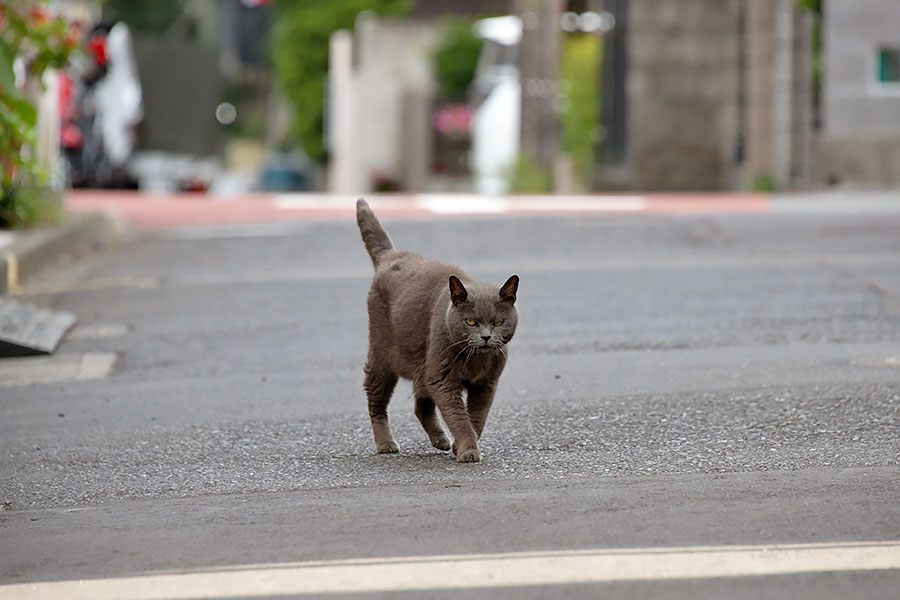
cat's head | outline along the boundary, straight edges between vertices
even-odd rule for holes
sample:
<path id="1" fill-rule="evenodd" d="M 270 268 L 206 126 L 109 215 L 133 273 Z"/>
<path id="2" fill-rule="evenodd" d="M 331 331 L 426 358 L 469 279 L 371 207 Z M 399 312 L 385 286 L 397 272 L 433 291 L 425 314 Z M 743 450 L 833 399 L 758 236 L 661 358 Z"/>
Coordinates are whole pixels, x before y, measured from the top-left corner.
<path id="1" fill-rule="evenodd" d="M 517 324 L 516 295 L 519 279 L 516 275 L 511 276 L 500 288 L 470 282 L 468 290 L 457 276 L 451 275 L 449 279 L 449 287 L 451 302 L 447 315 L 447 325 L 453 339 L 462 346 L 481 351 L 504 351 L 506 345 L 513 337 Z"/>

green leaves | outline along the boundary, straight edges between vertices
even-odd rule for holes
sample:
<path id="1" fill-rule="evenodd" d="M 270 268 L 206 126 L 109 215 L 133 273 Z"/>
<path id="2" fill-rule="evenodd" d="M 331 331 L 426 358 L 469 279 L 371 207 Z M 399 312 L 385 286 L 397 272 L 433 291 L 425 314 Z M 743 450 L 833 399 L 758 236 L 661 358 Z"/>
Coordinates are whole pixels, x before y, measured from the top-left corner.
<path id="1" fill-rule="evenodd" d="M 4 40 L 0 40 L 0 97 L 19 95 L 15 83 L 15 77 L 13 67 L 14 55 Z"/>
<path id="2" fill-rule="evenodd" d="M 562 133 L 562 147 L 573 159 L 584 187 L 589 187 L 589 180 L 593 167 L 599 117 L 599 93 L 598 74 L 602 51 L 600 39 L 593 35 L 571 35 L 564 36 L 563 53 L 561 64 L 561 77 L 566 83 L 564 109 L 561 113 Z"/>
<path id="3" fill-rule="evenodd" d="M 442 99 L 449 101 L 459 101 L 465 99 L 468 88 L 473 81 L 482 44 L 481 40 L 475 37 L 472 32 L 473 19 L 458 17 L 445 18 L 442 24 L 442 40 L 435 54 L 435 62 L 439 88 Z"/>
<path id="4" fill-rule="evenodd" d="M 48 213 L 39 206 L 48 195 L 45 184 L 47 176 L 36 158 L 38 112 L 30 97 L 18 89 L 13 66 L 17 56 L 23 61 L 27 81 L 33 84 L 30 89 L 39 88 L 46 69 L 59 69 L 66 65 L 77 39 L 62 19 L 50 17 L 40 2 L 31 4 L 27 13 L 24 7 L 4 4 L 2 8 L 3 27 L 0 31 L 0 227 L 30 225 Z"/>

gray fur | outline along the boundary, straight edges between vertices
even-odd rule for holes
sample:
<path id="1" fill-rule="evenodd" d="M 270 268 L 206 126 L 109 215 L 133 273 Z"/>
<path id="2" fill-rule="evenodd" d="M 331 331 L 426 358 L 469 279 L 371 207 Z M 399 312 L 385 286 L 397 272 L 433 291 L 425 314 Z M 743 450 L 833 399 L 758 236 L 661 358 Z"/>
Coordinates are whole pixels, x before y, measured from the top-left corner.
<path id="1" fill-rule="evenodd" d="M 478 445 L 500 376 L 507 360 L 508 347 L 517 327 L 516 295 L 519 277 L 513 275 L 500 287 L 475 282 L 457 267 L 425 258 L 412 252 L 396 250 L 387 234 L 366 202 L 361 199 L 357 202 L 357 220 L 363 241 L 375 267 L 375 272 L 368 297 L 369 345 L 364 384 L 377 452 L 395 452 L 399 450 L 390 430 L 386 408 L 399 377 L 413 381 L 415 412 L 434 447 L 453 452 L 458 462 L 479 462 L 482 456 Z M 453 437 L 451 444 L 434 407 L 438 409 Z"/>

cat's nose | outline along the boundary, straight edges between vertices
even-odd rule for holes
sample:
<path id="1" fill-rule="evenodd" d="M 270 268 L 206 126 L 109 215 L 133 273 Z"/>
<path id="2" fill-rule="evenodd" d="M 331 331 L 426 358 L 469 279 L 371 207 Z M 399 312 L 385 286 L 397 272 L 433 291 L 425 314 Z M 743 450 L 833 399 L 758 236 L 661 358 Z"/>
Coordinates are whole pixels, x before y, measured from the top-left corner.
<path id="1" fill-rule="evenodd" d="M 489 341 L 492 337 L 493 336 L 489 334 L 485 335 L 484 334 L 480 336 L 485 342 Z"/>

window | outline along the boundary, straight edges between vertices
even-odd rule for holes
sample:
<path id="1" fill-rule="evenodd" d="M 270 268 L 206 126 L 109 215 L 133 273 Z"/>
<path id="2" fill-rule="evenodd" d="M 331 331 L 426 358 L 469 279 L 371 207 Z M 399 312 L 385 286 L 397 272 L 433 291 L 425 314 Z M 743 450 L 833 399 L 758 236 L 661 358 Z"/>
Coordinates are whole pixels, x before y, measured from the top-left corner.
<path id="1" fill-rule="evenodd" d="M 894 47 L 882 47 L 878 49 L 877 62 L 877 81 L 881 84 L 900 84 L 900 48 Z"/>

